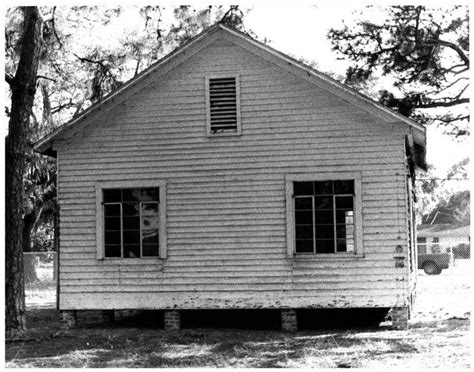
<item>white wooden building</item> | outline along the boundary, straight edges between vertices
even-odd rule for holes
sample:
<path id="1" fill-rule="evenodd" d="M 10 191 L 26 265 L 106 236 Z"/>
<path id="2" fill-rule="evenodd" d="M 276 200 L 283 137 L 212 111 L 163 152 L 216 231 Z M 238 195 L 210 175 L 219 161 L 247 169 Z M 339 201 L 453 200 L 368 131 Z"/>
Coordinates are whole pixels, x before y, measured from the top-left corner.
<path id="1" fill-rule="evenodd" d="M 417 227 L 417 232 L 418 254 L 450 253 L 457 247 L 461 245 L 470 246 L 470 225 L 462 226 L 454 224 L 422 224 Z"/>
<path id="2" fill-rule="evenodd" d="M 416 277 L 411 189 L 413 167 L 424 166 L 425 128 L 324 75 L 238 31 L 217 23 L 36 144 L 36 151 L 56 157 L 58 169 L 58 200 L 60 211 L 59 310 L 165 309 L 340 308 L 377 307 L 400 309 L 402 322 L 410 306 Z"/>

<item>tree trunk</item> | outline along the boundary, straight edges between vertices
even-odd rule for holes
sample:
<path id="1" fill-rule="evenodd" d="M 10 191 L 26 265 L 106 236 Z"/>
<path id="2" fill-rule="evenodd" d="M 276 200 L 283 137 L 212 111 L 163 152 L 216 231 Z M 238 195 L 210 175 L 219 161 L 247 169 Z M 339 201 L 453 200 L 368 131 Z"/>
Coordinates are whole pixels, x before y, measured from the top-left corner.
<path id="1" fill-rule="evenodd" d="M 36 282 L 39 280 L 37 274 L 36 270 L 38 259 L 38 255 L 30 254 L 26 254 L 28 255 L 24 255 L 24 278 L 25 284 L 28 284 Z"/>
<path id="2" fill-rule="evenodd" d="M 22 44 L 20 58 L 17 71 L 10 85 L 12 96 L 8 135 L 6 139 L 6 177 L 5 223 L 6 221 L 5 242 L 5 273 L 6 277 L 5 314 L 6 338 L 25 336 L 26 328 L 25 301 L 22 245 L 23 223 L 23 179 L 25 164 L 25 154 L 27 134 L 29 126 L 29 120 L 35 96 L 37 72 L 42 43 L 41 36 L 41 29 L 42 21 L 37 7 L 24 7 L 24 19 Z"/>

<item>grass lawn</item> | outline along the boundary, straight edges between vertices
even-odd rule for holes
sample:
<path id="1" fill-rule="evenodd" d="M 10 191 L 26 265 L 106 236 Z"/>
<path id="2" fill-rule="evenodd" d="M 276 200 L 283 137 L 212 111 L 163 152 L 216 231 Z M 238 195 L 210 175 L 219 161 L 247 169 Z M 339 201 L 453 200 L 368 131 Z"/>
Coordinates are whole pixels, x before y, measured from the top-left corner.
<path id="1" fill-rule="evenodd" d="M 31 325 L 29 336 L 38 340 L 7 344 L 6 351 L 7 367 L 78 367 L 258 367 L 367 367 L 469 367 L 469 320 L 456 318 L 412 324 L 408 331 L 392 331 L 385 329 L 363 329 L 302 331 L 292 334 L 278 331 L 189 329 L 176 332 L 166 332 L 160 329 L 120 323 L 110 324 L 90 323 L 64 334 L 54 335 L 59 329 L 59 315 L 54 309 L 31 309 L 28 314 Z"/>
<path id="2" fill-rule="evenodd" d="M 6 367 L 18 367 L 176 367 L 302 367 L 313 368 L 336 367 L 369 368 L 421 368 L 426 367 L 457 368 L 470 368 L 470 286 L 471 270 L 467 265 L 463 270 L 447 271 L 438 276 L 428 276 L 420 273 L 418 285 L 418 297 L 408 331 L 392 331 L 385 327 L 371 328 L 354 328 L 302 331 L 291 333 L 267 330 L 205 329 L 186 329 L 176 332 L 166 332 L 152 324 L 141 321 L 121 321 L 114 323 L 102 323 L 83 315 L 79 328 L 64 333 L 58 332 L 60 328 L 58 312 L 50 307 L 39 307 L 33 300 L 28 308 L 29 336 L 31 340 L 23 342 L 10 342 L 6 344 Z"/>

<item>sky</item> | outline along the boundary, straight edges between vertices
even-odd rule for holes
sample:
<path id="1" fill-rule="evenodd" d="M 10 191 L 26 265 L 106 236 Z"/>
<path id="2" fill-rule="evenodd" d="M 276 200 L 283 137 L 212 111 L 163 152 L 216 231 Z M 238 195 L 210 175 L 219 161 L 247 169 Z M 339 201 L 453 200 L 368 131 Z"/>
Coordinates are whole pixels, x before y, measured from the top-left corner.
<path id="1" fill-rule="evenodd" d="M 245 24 L 260 37 L 268 37 L 271 41 L 270 45 L 275 48 L 298 58 L 303 56 L 306 60 L 315 61 L 321 72 L 333 72 L 344 75 L 348 62 L 338 60 L 336 55 L 331 51 L 330 43 L 326 37 L 328 30 L 332 27 L 337 27 L 342 25 L 343 20 L 349 21 L 353 12 L 361 9 L 360 3 L 356 2 L 348 3 L 335 2 L 330 3 L 325 2 L 312 5 L 307 2 L 289 6 L 288 3 L 279 3 L 275 6 L 261 5 L 253 5 L 252 9 L 245 18 Z M 469 140 L 463 141 L 455 140 L 444 133 L 443 129 L 429 126 L 427 133 L 427 161 L 435 166 L 435 175 L 443 176 L 452 165 L 469 156 L 472 146 Z M 383 89 L 388 82 L 383 82 L 378 88 Z M 374 17 L 378 16 L 374 12 Z"/>
<path id="2" fill-rule="evenodd" d="M 343 21 L 350 22 L 353 11 L 362 9 L 361 2 L 342 2 L 337 0 L 313 2 L 305 0 L 289 2 L 260 0 L 251 2 L 238 2 L 242 10 L 250 9 L 244 19 L 245 26 L 255 32 L 260 39 L 265 38 L 269 39 L 271 46 L 298 59 L 303 58 L 307 61 L 314 61 L 321 72 L 331 72 L 344 75 L 348 62 L 338 60 L 336 55 L 331 51 L 330 44 L 326 36 L 329 28 L 341 26 Z M 457 141 L 444 134 L 442 130 L 431 125 L 428 129 L 427 158 L 428 162 L 435 165 L 435 171 L 441 176 L 454 164 L 470 155 L 470 141 Z M 109 32 L 100 38 L 108 37 L 107 42 L 113 45 L 119 41 L 120 28 L 118 25 L 116 32 Z M 185 2 L 200 8 L 209 5 L 202 1 L 187 1 Z M 180 4 L 180 2 L 163 2 L 169 8 Z M 381 82 L 376 89 L 387 89 L 386 82 Z M 129 22 L 136 22 L 131 12 L 127 18 Z M 229 4 L 236 3 L 235 1 L 220 1 L 219 4 Z M 65 5 L 78 5 L 74 2 L 65 1 Z M 148 4 L 132 2 L 126 4 L 141 5 Z M 38 5 L 47 3 L 43 2 L 31 2 Z M 115 4 L 112 2 L 102 2 L 101 4 Z M 376 10 L 374 10 L 373 17 L 377 17 Z M 446 1 L 437 5 L 446 5 Z M 90 2 L 94 6 L 98 2 Z M 84 1 L 85 6 L 89 1 Z"/>

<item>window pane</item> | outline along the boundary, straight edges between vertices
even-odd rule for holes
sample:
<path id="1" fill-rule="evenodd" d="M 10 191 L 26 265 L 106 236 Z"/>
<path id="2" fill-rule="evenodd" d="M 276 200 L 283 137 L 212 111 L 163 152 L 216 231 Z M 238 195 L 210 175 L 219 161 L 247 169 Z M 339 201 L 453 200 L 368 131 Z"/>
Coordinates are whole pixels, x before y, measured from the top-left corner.
<path id="1" fill-rule="evenodd" d="M 111 202 L 121 202 L 121 189 L 112 189 L 110 190 L 103 190 L 103 199 L 104 203 Z"/>
<path id="2" fill-rule="evenodd" d="M 329 195 L 333 194 L 333 181 L 317 181 L 319 182 L 314 182 L 315 194 L 316 195 Z"/>
<path id="3" fill-rule="evenodd" d="M 313 239 L 313 225 L 297 225 L 295 229 L 295 235 L 296 239 L 300 240 L 302 239 L 304 240 Z"/>
<path id="4" fill-rule="evenodd" d="M 346 230 L 348 230 L 350 229 L 350 226 L 347 227 L 347 229 L 346 229 L 346 225 L 337 225 L 336 228 L 337 234 L 337 238 L 340 239 L 345 239 L 346 237 Z"/>
<path id="5" fill-rule="evenodd" d="M 123 189 L 122 192 L 123 197 L 123 201 L 139 201 L 140 195 L 140 189 L 136 188 L 137 189 Z"/>
<path id="6" fill-rule="evenodd" d="M 315 213 L 315 223 L 318 224 L 333 224 L 333 211 L 331 210 L 316 210 Z"/>
<path id="7" fill-rule="evenodd" d="M 332 209 L 333 207 L 333 197 L 331 196 L 318 196 L 314 198 L 315 200 L 315 209 Z"/>
<path id="8" fill-rule="evenodd" d="M 336 213 L 336 222 L 338 223 L 353 224 L 353 210 L 337 210 Z"/>
<path id="9" fill-rule="evenodd" d="M 121 208 L 120 209 L 120 204 L 104 204 L 104 216 L 108 217 L 109 216 L 120 216 L 120 212 Z"/>
<path id="10" fill-rule="evenodd" d="M 427 248 L 426 244 L 421 244 L 417 246 L 418 250 L 418 253 L 421 254 L 426 254 L 427 252 Z"/>
<path id="11" fill-rule="evenodd" d="M 159 188 L 142 188 L 140 192 L 140 200 L 143 201 L 159 201 Z"/>
<path id="12" fill-rule="evenodd" d="M 295 223 L 298 225 L 311 225 L 313 222 L 313 213 L 310 211 L 295 211 Z"/>
<path id="13" fill-rule="evenodd" d="M 120 230 L 121 228 L 121 218 L 119 217 L 105 217 L 105 221 L 104 226 L 105 226 L 105 230 Z"/>
<path id="14" fill-rule="evenodd" d="M 351 196 L 337 196 L 336 199 L 336 208 L 339 209 L 352 209 L 353 207 L 353 197 Z"/>
<path id="15" fill-rule="evenodd" d="M 141 206 L 141 215 L 144 216 L 158 216 L 158 203 L 154 202 L 152 203 L 142 203 Z"/>
<path id="16" fill-rule="evenodd" d="M 347 239 L 347 240 L 355 238 L 354 237 L 354 225 L 350 224 L 346 225 L 337 225 L 337 238 L 343 239 Z"/>
<path id="17" fill-rule="evenodd" d="M 313 240 L 296 240 L 296 252 L 299 253 L 311 253 L 314 251 L 313 244 Z"/>
<path id="18" fill-rule="evenodd" d="M 126 230 L 139 230 L 140 228 L 140 220 L 139 216 L 135 216 L 131 217 L 123 217 L 123 229 Z"/>
<path id="19" fill-rule="evenodd" d="M 158 235 L 159 229 L 158 231 L 158 226 L 150 226 L 152 227 L 143 228 L 142 226 L 142 239 L 143 241 L 148 238 L 155 237 L 153 241 L 158 241 Z M 148 221 L 144 221 L 142 222 L 146 222 Z"/>
<path id="20" fill-rule="evenodd" d="M 123 238 L 124 244 L 140 244 L 140 231 L 128 231 L 124 230 L 123 233 Z"/>
<path id="21" fill-rule="evenodd" d="M 138 216 L 139 214 L 139 203 L 124 203 L 122 204 L 123 214 L 125 216 Z"/>
<path id="22" fill-rule="evenodd" d="M 338 239 L 337 242 L 337 252 L 345 252 L 347 251 L 346 240 L 344 239 Z"/>
<path id="23" fill-rule="evenodd" d="M 294 182 L 294 195 L 313 195 L 313 182 Z"/>
<path id="24" fill-rule="evenodd" d="M 107 245 L 106 243 L 105 248 L 105 257 L 121 257 L 121 246 L 119 245 Z"/>
<path id="25" fill-rule="evenodd" d="M 105 245 L 116 245 L 116 244 L 120 245 L 121 243 L 121 232 L 119 231 L 105 231 L 104 236 L 104 241 Z"/>
<path id="26" fill-rule="evenodd" d="M 142 203 L 141 206 L 142 210 L 141 211 L 141 224 L 142 240 L 142 244 L 158 244 L 159 224 L 158 203 Z"/>
<path id="27" fill-rule="evenodd" d="M 152 256 L 158 256 L 158 244 L 144 244 L 142 248 L 143 250 L 143 256 L 149 257 Z"/>
<path id="28" fill-rule="evenodd" d="M 354 194 L 354 181 L 352 180 L 346 180 L 344 181 L 334 181 L 334 189 L 335 187 L 334 193 L 337 194 Z"/>
<path id="29" fill-rule="evenodd" d="M 150 244 L 158 244 L 159 240 L 159 235 L 157 231 L 156 233 L 152 234 L 146 235 L 142 235 L 142 243 L 143 245 Z M 141 233 L 143 234 L 143 232 Z"/>
<path id="30" fill-rule="evenodd" d="M 316 238 L 319 239 L 333 239 L 334 237 L 334 229 L 333 225 L 316 225 Z"/>
<path id="31" fill-rule="evenodd" d="M 295 209 L 300 210 L 312 210 L 312 197 L 296 197 L 295 200 Z"/>
<path id="32" fill-rule="evenodd" d="M 317 239 L 316 242 L 316 253 L 335 253 L 334 240 L 332 239 Z"/>
<path id="33" fill-rule="evenodd" d="M 132 245 L 124 245 L 124 258 L 139 258 L 140 256 L 140 245 L 138 244 L 134 244 Z"/>

